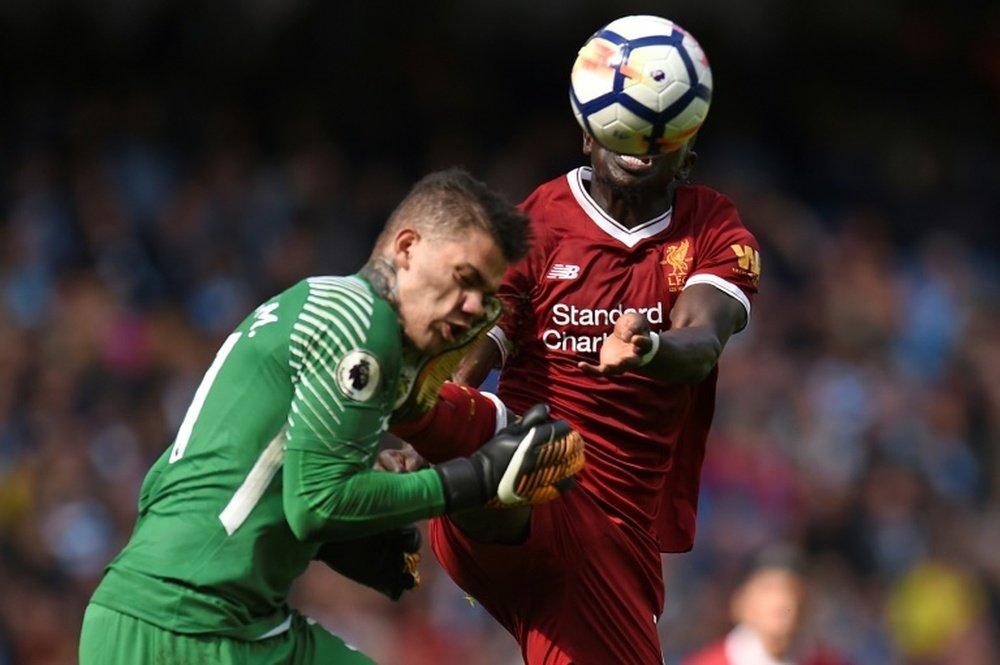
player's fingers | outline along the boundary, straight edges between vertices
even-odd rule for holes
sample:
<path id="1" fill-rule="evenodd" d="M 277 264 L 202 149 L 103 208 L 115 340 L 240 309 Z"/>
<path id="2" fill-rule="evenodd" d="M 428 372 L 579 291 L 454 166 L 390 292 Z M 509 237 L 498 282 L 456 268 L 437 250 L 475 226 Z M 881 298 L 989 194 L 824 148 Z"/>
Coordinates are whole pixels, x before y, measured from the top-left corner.
<path id="1" fill-rule="evenodd" d="M 400 472 L 404 470 L 404 463 L 402 457 L 398 455 L 396 451 L 388 450 L 379 453 L 374 466 L 376 470 L 392 472 Z"/>
<path id="2" fill-rule="evenodd" d="M 571 433 L 572 428 L 566 420 L 562 419 L 557 419 L 552 422 L 551 425 L 552 434 L 551 435 L 553 439 L 559 439 L 565 437 Z"/>
<path id="3" fill-rule="evenodd" d="M 429 465 L 426 461 L 409 443 L 403 442 L 401 448 L 395 452 L 394 457 L 402 466 L 402 470 L 406 472 L 411 472 L 429 467 Z"/>
<path id="4" fill-rule="evenodd" d="M 619 336 L 623 341 L 634 344 L 638 338 L 648 334 L 648 330 L 644 320 L 638 319 L 626 326 L 619 331 Z"/>
<path id="5" fill-rule="evenodd" d="M 605 364 L 596 365 L 582 361 L 578 363 L 578 368 L 589 376 L 596 377 L 604 376 Z"/>
<path id="6" fill-rule="evenodd" d="M 646 334 L 634 336 L 632 340 L 633 348 L 637 355 L 642 356 L 652 348 L 652 340 L 650 336 Z"/>
<path id="7" fill-rule="evenodd" d="M 648 334 L 649 327 L 645 318 L 633 312 L 629 312 L 621 316 L 615 326 L 615 331 L 620 339 L 626 341 L 630 341 L 636 335 Z"/>
<path id="8" fill-rule="evenodd" d="M 526 430 L 532 427 L 546 423 L 549 419 L 550 409 L 548 405 L 544 403 L 538 403 L 529 408 L 524 414 L 518 424 L 522 430 Z"/>

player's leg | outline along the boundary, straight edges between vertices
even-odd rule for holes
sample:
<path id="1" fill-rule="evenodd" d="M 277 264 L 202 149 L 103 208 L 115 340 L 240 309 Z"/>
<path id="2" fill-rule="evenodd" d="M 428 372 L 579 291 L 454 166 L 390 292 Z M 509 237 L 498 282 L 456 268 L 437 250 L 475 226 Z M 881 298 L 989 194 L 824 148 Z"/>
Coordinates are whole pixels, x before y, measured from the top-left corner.
<path id="1" fill-rule="evenodd" d="M 252 658 L 251 646 L 256 643 L 211 635 L 195 635 L 175 633 L 131 616 L 91 603 L 85 613 L 79 649 L 79 665 L 134 665 L 138 663 L 211 663 L 219 665 L 277 665 L 286 661 L 279 658 L 260 660 Z"/>
<path id="2" fill-rule="evenodd" d="M 485 608 L 518 640 L 527 665 L 602 665 L 608 663 L 628 663 L 636 665 L 660 665 L 662 659 L 654 616 L 660 613 L 663 601 L 659 554 L 653 540 L 609 519 L 585 492 L 577 490 L 558 500 L 533 508 L 529 536 L 519 545 L 480 544 L 467 537 L 451 520 L 444 518 L 431 521 L 430 540 L 436 555 L 453 579 Z"/>
<path id="3" fill-rule="evenodd" d="M 156 662 L 153 659 L 156 647 L 154 632 L 161 630 L 134 618 L 108 609 L 98 605 L 89 604 L 86 609 L 82 625 L 79 647 L 79 665 L 130 665 L 136 663 Z"/>
<path id="4" fill-rule="evenodd" d="M 216 665 L 328 665 L 332 663 L 339 665 L 375 665 L 374 661 L 312 620 L 293 611 L 288 630 L 270 638 L 250 641 L 230 639 L 212 636 L 184 636 L 188 639 L 175 641 L 171 656 L 162 662 L 169 663 L 212 663 Z"/>
<path id="5" fill-rule="evenodd" d="M 257 641 L 247 641 L 208 635 L 192 635 L 176 634 L 140 620 L 91 603 L 86 610 L 80 640 L 79 665 L 135 665 L 139 663 L 212 663 L 216 665 L 316 665 L 334 663 L 341 665 L 374 665 L 374 661 L 313 621 L 295 613 L 289 630 L 275 637 Z"/>
<path id="6" fill-rule="evenodd" d="M 522 543 L 528 537 L 531 512 L 531 506 L 522 506 L 517 508 L 503 509 L 479 509 L 467 511 L 450 516 L 451 521 L 461 530 L 463 534 L 475 542 L 512 545 Z"/>

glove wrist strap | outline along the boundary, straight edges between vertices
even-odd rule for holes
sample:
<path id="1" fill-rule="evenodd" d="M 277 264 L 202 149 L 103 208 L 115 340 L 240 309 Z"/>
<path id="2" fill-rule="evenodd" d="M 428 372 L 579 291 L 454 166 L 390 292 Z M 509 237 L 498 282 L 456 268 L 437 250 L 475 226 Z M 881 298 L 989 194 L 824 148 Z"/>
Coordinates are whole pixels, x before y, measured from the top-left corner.
<path id="1" fill-rule="evenodd" d="M 441 479 L 446 505 L 446 512 L 451 513 L 484 505 L 488 497 L 484 497 L 484 484 L 483 471 L 480 465 L 468 458 L 457 458 L 433 466 Z"/>

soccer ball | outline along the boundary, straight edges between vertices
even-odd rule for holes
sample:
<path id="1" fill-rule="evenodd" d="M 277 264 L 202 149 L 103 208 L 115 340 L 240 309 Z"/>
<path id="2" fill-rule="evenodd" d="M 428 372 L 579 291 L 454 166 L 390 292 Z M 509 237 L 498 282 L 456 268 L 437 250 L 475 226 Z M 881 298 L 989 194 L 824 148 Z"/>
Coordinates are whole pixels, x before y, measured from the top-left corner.
<path id="1" fill-rule="evenodd" d="M 693 36 L 671 21 L 657 16 L 633 15 L 614 20 L 593 34 L 580 50 L 571 72 L 570 99 L 575 116 L 581 127 L 603 147 L 617 153 L 635 155 L 652 155 L 671 152 L 683 146 L 700 128 L 709 110 L 712 90 L 712 73 L 704 52 Z"/>

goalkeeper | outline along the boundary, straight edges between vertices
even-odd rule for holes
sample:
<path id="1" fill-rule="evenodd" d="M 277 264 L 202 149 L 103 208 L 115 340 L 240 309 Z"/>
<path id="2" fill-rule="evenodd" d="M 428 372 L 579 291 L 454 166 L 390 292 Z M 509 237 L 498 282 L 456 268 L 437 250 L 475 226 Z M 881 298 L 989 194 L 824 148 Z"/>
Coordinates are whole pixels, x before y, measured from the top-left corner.
<path id="1" fill-rule="evenodd" d="M 80 665 L 153 663 L 346 664 L 371 663 L 370 659 L 287 606 L 288 588 L 314 558 L 394 599 L 416 583 L 417 520 L 489 505 L 517 505 L 557 497 L 582 464 L 582 442 L 564 421 L 552 421 L 544 404 L 529 410 L 522 421 L 505 429 L 501 418 L 481 413 L 475 422 L 489 430 L 488 442 L 474 452 L 413 473 L 397 474 L 373 470 L 381 435 L 394 420 L 420 422 L 436 402 L 439 379 L 500 314 L 494 294 L 508 263 L 523 257 L 530 239 L 526 217 L 461 169 L 434 173 L 419 181 L 390 217 L 366 265 L 356 276 L 308 278 L 259 306 L 225 340 L 206 373 L 172 443 L 151 468 L 140 490 L 137 524 L 127 545 L 108 567 L 86 610 L 80 642 Z M 450 435 L 463 436 L 459 426 Z"/>

